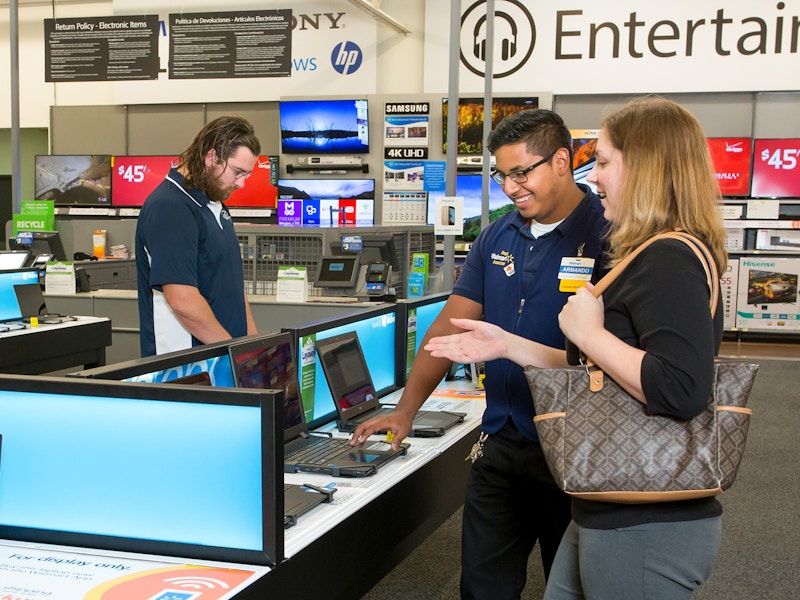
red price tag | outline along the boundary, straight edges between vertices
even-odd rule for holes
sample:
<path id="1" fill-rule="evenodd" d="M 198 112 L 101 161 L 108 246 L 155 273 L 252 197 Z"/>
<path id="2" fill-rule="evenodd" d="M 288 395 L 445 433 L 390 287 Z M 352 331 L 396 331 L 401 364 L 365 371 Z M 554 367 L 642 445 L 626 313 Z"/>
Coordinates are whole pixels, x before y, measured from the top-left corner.
<path id="1" fill-rule="evenodd" d="M 767 139 L 765 140 L 755 140 L 752 192 L 753 197 L 770 197 L 781 198 L 800 197 L 800 139 Z"/>

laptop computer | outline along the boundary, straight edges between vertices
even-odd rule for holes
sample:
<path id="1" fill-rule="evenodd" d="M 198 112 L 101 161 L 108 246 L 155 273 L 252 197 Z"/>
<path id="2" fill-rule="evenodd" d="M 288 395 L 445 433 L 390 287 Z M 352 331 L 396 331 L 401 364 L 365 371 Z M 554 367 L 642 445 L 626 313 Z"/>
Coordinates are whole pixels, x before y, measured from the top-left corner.
<path id="1" fill-rule="evenodd" d="M 55 324 L 67 321 L 73 321 L 77 320 L 75 317 L 48 312 L 45 300 L 40 286 L 37 282 L 36 284 L 18 284 L 14 285 L 14 290 L 20 309 L 23 319 L 29 321 L 31 317 L 36 317 L 43 324 Z"/>
<path id="2" fill-rule="evenodd" d="M 395 406 L 380 405 L 357 334 L 353 332 L 347 332 L 339 335 L 316 341 L 316 349 L 339 415 L 337 426 L 340 431 L 353 432 L 359 424 L 373 417 L 392 412 Z M 412 423 L 412 429 L 409 435 L 419 437 L 434 437 L 443 435 L 448 429 L 464 421 L 466 413 L 438 411 L 418 411 Z"/>
<path id="3" fill-rule="evenodd" d="M 327 474 L 336 477 L 364 477 L 374 475 L 380 466 L 391 460 L 406 454 L 407 446 L 402 446 L 397 450 L 392 450 L 391 446 L 383 442 L 369 442 L 361 448 L 351 447 L 348 440 L 308 433 L 300 392 L 291 334 L 283 333 L 248 339 L 230 345 L 228 349 L 236 386 L 284 390 L 284 472 L 306 472 Z"/>

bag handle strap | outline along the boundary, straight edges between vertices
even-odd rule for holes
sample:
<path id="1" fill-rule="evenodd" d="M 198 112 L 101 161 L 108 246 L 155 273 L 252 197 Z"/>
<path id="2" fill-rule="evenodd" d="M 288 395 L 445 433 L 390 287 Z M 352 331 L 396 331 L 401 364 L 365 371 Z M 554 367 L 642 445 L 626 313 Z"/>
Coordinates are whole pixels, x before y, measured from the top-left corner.
<path id="1" fill-rule="evenodd" d="M 661 239 L 676 239 L 681 241 L 691 248 L 702 264 L 705 272 L 710 292 L 710 308 L 712 316 L 715 314 L 719 296 L 719 278 L 717 274 L 716 264 L 711 254 L 703 242 L 690 234 L 680 231 L 673 231 L 655 235 L 643 243 L 621 261 L 599 281 L 595 285 L 592 292 L 595 297 L 599 297 L 618 277 L 636 257 L 647 247 L 654 242 Z"/>
<path id="2" fill-rule="evenodd" d="M 643 243 L 621 261 L 599 281 L 593 286 L 592 293 L 595 297 L 599 297 L 619 276 L 627 267 L 647 246 L 660 239 L 676 239 L 685 243 L 693 251 L 700 261 L 705 271 L 710 292 L 709 306 L 712 318 L 716 312 L 719 295 L 719 280 L 715 260 L 703 242 L 690 234 L 682 231 L 672 231 L 656 235 L 650 238 Z M 590 379 L 589 389 L 594 392 L 602 390 L 604 383 L 604 372 L 590 359 L 581 351 L 581 359 L 585 366 L 587 374 Z"/>

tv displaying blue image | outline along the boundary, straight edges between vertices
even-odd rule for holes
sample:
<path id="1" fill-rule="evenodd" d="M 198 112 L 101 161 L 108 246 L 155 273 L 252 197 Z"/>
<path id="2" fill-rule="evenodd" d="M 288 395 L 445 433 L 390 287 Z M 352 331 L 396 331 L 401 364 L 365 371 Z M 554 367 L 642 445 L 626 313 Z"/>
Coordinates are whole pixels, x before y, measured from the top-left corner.
<path id="1" fill-rule="evenodd" d="M 207 387 L 186 387 L 47 377 L 30 378 L 0 375 L 0 421 L 2 425 L 2 475 L 0 479 L 0 537 L 28 542 L 47 543 L 225 561 L 275 565 L 283 559 L 282 500 L 275 491 L 284 483 L 275 444 L 281 443 L 282 410 L 279 391 L 232 389 L 222 393 Z"/>
<path id="2" fill-rule="evenodd" d="M 297 354 L 300 367 L 299 375 L 306 420 L 312 428 L 327 422 L 336 414 L 336 408 L 315 348 L 315 341 L 353 331 L 357 333 L 375 389 L 379 397 L 397 389 L 397 365 L 398 339 L 397 306 L 393 305 L 356 313 L 283 329 L 291 332 L 297 344 Z"/>
<path id="3" fill-rule="evenodd" d="M 480 232 L 480 227 L 482 204 L 482 173 L 459 173 L 456 177 L 456 188 L 455 195 L 464 198 L 463 216 L 464 220 L 463 239 L 470 241 L 475 239 Z M 514 204 L 503 191 L 502 187 L 489 177 L 489 221 L 493 222 L 501 216 L 516 209 Z M 444 196 L 443 192 L 429 194 L 428 215 L 428 224 L 435 224 L 434 212 L 436 196 Z"/>
<path id="4" fill-rule="evenodd" d="M 19 285 L 39 285 L 39 274 L 38 269 L 29 269 L 27 270 L 6 271 L 0 272 L 0 322 L 4 322 L 21 320 L 23 317 L 15 291 L 14 286 Z"/>
<path id="5" fill-rule="evenodd" d="M 368 123 L 368 101 L 354 99 L 344 100 L 323 99 L 311 100 L 281 101 L 279 106 L 281 137 L 281 151 L 285 154 L 361 154 L 369 152 Z"/>

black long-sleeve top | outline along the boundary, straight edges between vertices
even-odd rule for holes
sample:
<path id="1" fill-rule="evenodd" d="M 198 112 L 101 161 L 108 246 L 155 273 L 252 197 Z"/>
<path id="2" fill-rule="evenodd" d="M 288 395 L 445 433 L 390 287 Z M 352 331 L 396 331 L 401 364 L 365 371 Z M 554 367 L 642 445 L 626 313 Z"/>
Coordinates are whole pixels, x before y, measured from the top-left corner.
<path id="1" fill-rule="evenodd" d="M 666 239 L 655 242 L 640 253 L 603 295 L 606 329 L 630 345 L 646 350 L 641 369 L 641 382 L 649 413 L 667 415 L 682 419 L 692 418 L 706 407 L 711 393 L 713 361 L 721 343 L 723 324 L 721 301 L 712 320 L 709 308 L 710 291 L 702 265 L 691 249 L 682 241 Z M 707 518 L 721 514 L 722 506 L 715 498 L 648 504 L 617 504 L 573 499 L 573 518 L 579 525 L 590 528 L 605 529 L 630 526 L 651 522 L 674 522 Z"/>

